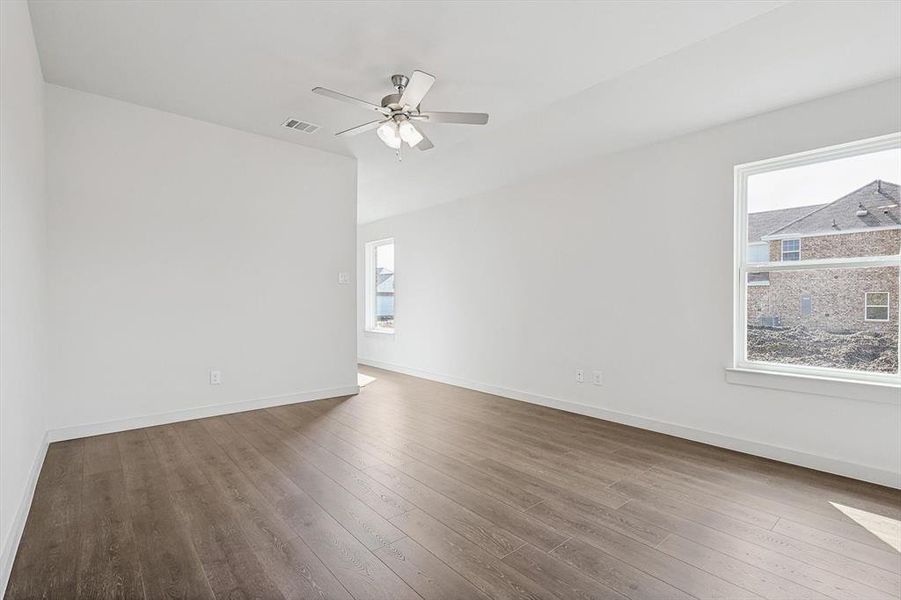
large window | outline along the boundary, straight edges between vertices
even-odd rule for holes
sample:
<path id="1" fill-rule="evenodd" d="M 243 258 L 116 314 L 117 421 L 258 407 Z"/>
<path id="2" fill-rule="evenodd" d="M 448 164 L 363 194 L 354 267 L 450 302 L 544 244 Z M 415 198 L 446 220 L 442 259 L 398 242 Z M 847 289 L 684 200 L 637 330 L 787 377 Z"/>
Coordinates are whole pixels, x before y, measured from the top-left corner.
<path id="1" fill-rule="evenodd" d="M 890 300 L 898 297 L 901 262 L 901 212 L 898 185 L 901 181 L 901 133 L 889 136 L 736 166 L 736 246 L 735 367 L 749 369 L 899 384 L 899 303 Z"/>
<path id="2" fill-rule="evenodd" d="M 366 274 L 365 303 L 366 309 L 365 318 L 367 331 L 382 333 L 394 333 L 395 309 L 395 247 L 393 239 L 385 239 L 367 243 L 365 247 L 365 262 Z"/>

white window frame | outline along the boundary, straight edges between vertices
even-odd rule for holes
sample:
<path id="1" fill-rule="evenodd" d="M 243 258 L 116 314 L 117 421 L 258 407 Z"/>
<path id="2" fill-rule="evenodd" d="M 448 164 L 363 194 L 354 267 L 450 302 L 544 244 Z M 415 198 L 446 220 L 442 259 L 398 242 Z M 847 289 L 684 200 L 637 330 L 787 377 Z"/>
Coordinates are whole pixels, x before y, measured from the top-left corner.
<path id="1" fill-rule="evenodd" d="M 901 148 L 901 132 L 873 138 L 734 166 L 734 276 L 733 355 L 732 366 L 726 371 L 739 372 L 755 372 L 768 375 L 785 375 L 839 382 L 843 385 L 850 383 L 868 383 L 895 388 L 901 386 L 901 378 L 898 374 L 874 373 L 843 369 L 754 361 L 747 359 L 747 277 L 749 272 L 768 272 L 813 269 L 893 266 L 901 268 L 901 256 L 893 255 L 845 258 L 815 259 L 761 263 L 748 263 L 748 245 L 747 240 L 748 214 L 747 183 L 752 175 L 892 149 Z M 742 377 L 729 375 L 726 380 L 737 381 Z"/>
<path id="2" fill-rule="evenodd" d="M 364 246 L 364 266 L 365 270 L 364 277 L 365 286 L 364 291 L 364 328 L 366 332 L 393 335 L 396 328 L 377 327 L 376 311 L 377 303 L 376 252 L 379 247 L 387 245 L 394 245 L 395 249 L 395 321 L 397 317 L 397 299 L 396 276 L 397 248 L 394 238 L 386 238 L 367 242 Z"/>
<path id="3" fill-rule="evenodd" d="M 891 320 L 891 309 L 890 292 L 864 292 L 864 320 L 868 322 L 887 322 Z M 884 319 L 872 319 L 867 317 L 867 309 L 872 307 L 873 308 L 886 308 L 886 313 L 887 317 Z M 886 298 L 886 304 L 870 304 L 868 298 L 870 294 L 885 294 Z"/>
<path id="4" fill-rule="evenodd" d="M 797 262 L 801 260 L 801 238 L 787 238 L 781 240 L 780 244 L 781 256 L 781 260 L 785 262 Z M 786 242 L 791 242 L 794 241 L 798 241 L 798 246 L 797 250 L 790 250 L 786 251 L 785 246 Z M 788 260 L 784 257 L 788 253 L 797 253 L 798 257 L 797 259 Z"/>

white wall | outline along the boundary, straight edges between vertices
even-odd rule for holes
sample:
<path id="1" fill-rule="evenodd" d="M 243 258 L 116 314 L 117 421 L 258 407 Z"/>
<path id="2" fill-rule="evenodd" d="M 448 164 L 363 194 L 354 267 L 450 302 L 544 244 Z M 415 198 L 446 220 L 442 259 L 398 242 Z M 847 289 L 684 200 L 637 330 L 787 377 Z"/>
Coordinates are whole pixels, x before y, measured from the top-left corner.
<path id="1" fill-rule="evenodd" d="M 397 335 L 363 333 L 361 315 L 357 315 L 361 361 L 622 421 L 894 485 L 901 485 L 901 416 L 899 406 L 727 384 L 723 376 L 732 354 L 732 272 L 733 165 L 901 130 L 901 82 L 895 80 L 611 156 L 594 158 L 580 165 L 493 192 L 361 226 L 358 233 L 358 266 L 365 241 L 393 236 L 396 241 Z M 574 369 L 603 370 L 604 386 L 574 383 Z"/>
<path id="2" fill-rule="evenodd" d="M 336 284 L 338 271 L 354 271 L 356 172 L 355 160 L 49 84 L 47 94 L 50 287 L 50 394 L 53 404 L 49 425 L 53 439 L 257 406 L 246 401 L 288 402 L 271 397 L 296 394 L 295 399 L 341 395 L 355 390 L 354 286 Z M 208 385 L 208 369 L 222 370 L 222 385 Z"/>
<path id="3" fill-rule="evenodd" d="M 2 1 L 0 5 L 0 333 L 0 490 L 0 594 L 4 588 L 33 488 L 35 470 L 43 456 L 45 423 L 44 416 L 46 361 L 44 337 L 45 299 L 45 230 L 44 94 L 42 73 L 35 46 L 27 4 L 23 1 Z"/>

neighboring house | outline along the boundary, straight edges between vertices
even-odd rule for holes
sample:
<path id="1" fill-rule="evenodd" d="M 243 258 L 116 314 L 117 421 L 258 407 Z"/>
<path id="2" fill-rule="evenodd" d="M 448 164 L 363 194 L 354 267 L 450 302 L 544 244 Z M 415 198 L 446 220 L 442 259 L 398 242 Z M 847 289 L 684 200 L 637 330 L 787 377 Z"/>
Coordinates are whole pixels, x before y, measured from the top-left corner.
<path id="1" fill-rule="evenodd" d="M 749 214 L 749 259 L 753 262 L 773 262 L 856 256 L 895 255 L 901 251 L 901 210 L 899 206 L 899 188 L 897 184 L 876 180 L 830 203 Z M 748 321 L 750 325 L 809 325 L 837 331 L 897 329 L 899 280 L 897 267 L 878 267 L 862 269 L 824 269 L 751 273 L 748 279 Z"/>
<path id="2" fill-rule="evenodd" d="M 394 272 L 385 268 L 379 267 L 377 271 L 376 300 L 376 320 L 385 322 L 388 321 L 393 321 L 394 313 Z"/>

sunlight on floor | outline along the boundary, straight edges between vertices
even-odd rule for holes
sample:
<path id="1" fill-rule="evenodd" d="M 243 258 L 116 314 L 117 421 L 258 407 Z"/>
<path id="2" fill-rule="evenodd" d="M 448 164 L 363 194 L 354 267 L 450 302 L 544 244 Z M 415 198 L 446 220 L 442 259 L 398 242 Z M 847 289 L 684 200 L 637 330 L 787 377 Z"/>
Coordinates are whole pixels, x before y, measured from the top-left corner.
<path id="1" fill-rule="evenodd" d="M 366 375 L 362 373 L 358 373 L 358 385 L 361 387 L 365 386 L 372 382 L 377 378 Z"/>
<path id="2" fill-rule="evenodd" d="M 897 551 L 901 553 L 901 521 L 870 512 L 850 507 L 834 502 L 830 502 L 834 507 L 851 519 Z"/>

